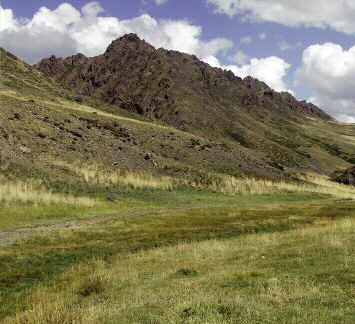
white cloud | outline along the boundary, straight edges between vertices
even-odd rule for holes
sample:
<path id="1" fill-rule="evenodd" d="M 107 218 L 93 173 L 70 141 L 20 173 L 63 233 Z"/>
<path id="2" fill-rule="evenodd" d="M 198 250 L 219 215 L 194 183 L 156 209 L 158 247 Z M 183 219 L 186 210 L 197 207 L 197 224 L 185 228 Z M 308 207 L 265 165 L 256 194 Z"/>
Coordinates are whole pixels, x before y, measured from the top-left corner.
<path id="1" fill-rule="evenodd" d="M 230 61 L 231 61 L 238 64 L 238 65 L 242 65 L 246 63 L 247 63 L 248 57 L 242 50 L 237 50 L 235 54 L 229 57 Z"/>
<path id="2" fill-rule="evenodd" d="M 282 52 L 286 51 L 290 49 L 292 49 L 292 45 L 285 41 L 286 40 L 282 40 L 278 42 L 278 46 Z"/>
<path id="3" fill-rule="evenodd" d="M 63 16 L 67 17 L 67 22 L 73 19 L 72 15 L 73 11 L 69 12 L 70 5 L 65 4 L 57 8 L 54 14 L 49 13 L 48 20 L 44 18 L 48 9 L 42 8 L 36 13 L 31 21 L 15 18 L 11 9 L 3 9 L 0 5 L 0 16 L 1 20 L 0 37 L 0 42 L 1 46 L 29 62 L 34 62 L 40 57 L 48 56 L 53 53 L 60 55 L 64 55 L 75 52 L 76 46 L 75 42 L 62 28 L 57 28 L 62 23 L 59 19 L 65 19 Z"/>
<path id="4" fill-rule="evenodd" d="M 226 14 L 231 17 L 235 15 L 240 15 L 245 19 L 253 21 L 262 21 L 279 23 L 286 26 L 293 27 L 303 26 L 308 27 L 314 27 L 323 29 L 328 28 L 347 34 L 355 34 L 355 0 L 322 0 L 324 1 L 314 0 L 303 1 L 295 0 L 205 0 L 214 6 L 216 12 Z"/>
<path id="5" fill-rule="evenodd" d="M 289 50 L 296 49 L 302 46 L 302 43 L 300 42 L 296 42 L 298 43 L 292 44 L 287 42 L 283 39 L 282 39 L 277 43 L 279 48 L 282 52 Z"/>
<path id="6" fill-rule="evenodd" d="M 243 78 L 247 76 L 251 76 L 265 82 L 272 88 L 277 91 L 287 91 L 293 93 L 287 86 L 284 79 L 291 64 L 289 64 L 279 57 L 271 56 L 272 57 L 262 58 L 259 59 L 255 58 L 251 59 L 248 64 L 240 65 L 233 65 L 223 66 L 224 69 L 230 70 L 236 75 Z"/>
<path id="7" fill-rule="evenodd" d="M 0 31 L 5 30 L 9 28 L 15 27 L 17 25 L 16 20 L 14 20 L 13 14 L 11 9 L 2 9 L 1 5 L 0 7 Z"/>
<path id="8" fill-rule="evenodd" d="M 300 84 L 304 85 L 310 89 L 312 93 L 312 100 L 327 112 L 337 118 L 347 121 L 355 121 L 355 45 L 348 50 L 343 49 L 339 44 L 328 43 L 316 44 L 310 46 L 304 50 L 302 60 L 302 67 L 296 71 L 296 84 Z"/>
<path id="9" fill-rule="evenodd" d="M 232 42 L 224 38 L 217 38 L 207 41 L 201 40 L 202 28 L 192 24 L 186 20 L 157 20 L 147 14 L 125 20 L 120 20 L 115 17 L 105 17 L 99 15 L 103 10 L 97 2 L 91 2 L 82 7 L 80 11 L 67 3 L 63 3 L 54 10 L 42 7 L 35 13 L 31 20 L 24 20 L 18 19 L 13 16 L 12 10 L 0 8 L 1 27 L 0 34 L 0 41 L 3 47 L 28 62 L 33 63 L 44 57 L 54 54 L 60 56 L 65 56 L 81 52 L 86 55 L 91 56 L 103 53 L 111 41 L 127 33 L 135 33 L 156 47 L 162 47 L 197 55 L 200 59 L 210 62 L 218 62 L 217 55 L 233 46 Z"/>
<path id="10" fill-rule="evenodd" d="M 250 44 L 252 41 L 252 37 L 250 36 L 244 36 L 246 37 L 242 37 L 240 40 L 240 43 L 243 44 Z"/>
<path id="11" fill-rule="evenodd" d="M 267 34 L 264 32 L 260 33 L 259 32 L 259 36 L 258 34 L 260 40 L 265 40 L 267 38 Z"/>
<path id="12" fill-rule="evenodd" d="M 157 5 L 161 5 L 165 4 L 168 0 L 154 0 L 154 1 Z"/>

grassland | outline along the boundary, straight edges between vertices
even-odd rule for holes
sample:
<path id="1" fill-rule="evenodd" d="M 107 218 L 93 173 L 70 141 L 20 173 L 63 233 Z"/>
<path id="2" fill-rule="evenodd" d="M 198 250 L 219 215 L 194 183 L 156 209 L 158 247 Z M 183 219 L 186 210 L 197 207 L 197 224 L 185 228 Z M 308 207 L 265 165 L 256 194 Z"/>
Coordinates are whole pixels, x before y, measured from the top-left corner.
<path id="1" fill-rule="evenodd" d="M 278 182 L 248 178 L 241 179 L 219 174 L 208 174 L 204 177 L 191 180 L 122 171 L 111 173 L 102 166 L 60 163 L 61 173 L 59 177 L 42 169 L 32 170 L 13 165 L 3 166 L 0 201 L 0 319 L 7 323 L 97 323 L 190 322 L 194 323 L 247 322 L 276 322 L 290 320 L 303 323 L 307 318 L 319 323 L 339 321 L 351 322 L 352 289 L 353 281 L 352 262 L 353 218 L 355 214 L 354 189 L 333 183 L 321 176 L 303 174 L 303 182 L 295 183 Z M 324 239 L 339 244 L 328 254 Z"/>
<path id="2" fill-rule="evenodd" d="M 350 323 L 352 318 L 353 250 L 355 205 L 353 200 L 313 191 L 287 190 L 227 194 L 183 186 L 167 190 L 100 183 L 85 177 L 74 180 L 77 191 L 71 190 L 69 180 L 65 186 L 54 182 L 45 186 L 53 188 L 50 194 L 60 197 L 70 194 L 73 199 L 85 196 L 94 204 L 90 206 L 77 204 L 71 205 L 63 201 L 27 201 L 21 204 L 16 201 L 0 202 L 1 227 L 0 236 L 0 317 L 5 323 L 118 323 L 167 323 L 190 322 L 194 323 L 247 322 L 275 322 L 290 319 L 296 322 L 312 321 L 320 323 L 337 321 Z"/>
<path id="3" fill-rule="evenodd" d="M 288 232 L 250 234 L 237 238 L 186 243 L 115 257 L 109 260 L 97 259 L 73 267 L 50 287 L 40 287 L 31 296 L 26 310 L 6 320 L 5 323 L 62 323 L 66 322 L 87 323 L 232 323 L 240 322 L 249 323 L 291 323 L 352 323 L 354 319 L 354 244 L 355 224 L 353 219 L 344 219 L 331 223 L 324 220 L 311 227 L 294 229 Z"/>

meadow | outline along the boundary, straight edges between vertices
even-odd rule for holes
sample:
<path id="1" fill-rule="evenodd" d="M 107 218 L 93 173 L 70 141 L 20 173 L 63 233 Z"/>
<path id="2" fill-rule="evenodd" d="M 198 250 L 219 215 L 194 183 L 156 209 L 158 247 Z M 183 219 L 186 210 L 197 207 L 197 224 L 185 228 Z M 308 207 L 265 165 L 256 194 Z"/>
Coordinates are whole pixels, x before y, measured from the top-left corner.
<path id="1" fill-rule="evenodd" d="M 74 181 L 46 183 L 34 178 L 15 181 L 4 176 L 0 188 L 1 197 L 0 210 L 0 318 L 5 323 L 191 323 L 279 322 L 350 323 L 354 320 L 354 220 L 355 210 L 354 189 L 332 183 L 324 177 L 303 174 L 304 180 L 298 183 L 274 182 L 248 178 L 242 179 L 216 174 L 207 175 L 203 181 L 196 179 L 192 181 L 119 171 L 111 174 L 100 167 L 75 164 L 60 167 L 70 169 L 76 177 Z"/>

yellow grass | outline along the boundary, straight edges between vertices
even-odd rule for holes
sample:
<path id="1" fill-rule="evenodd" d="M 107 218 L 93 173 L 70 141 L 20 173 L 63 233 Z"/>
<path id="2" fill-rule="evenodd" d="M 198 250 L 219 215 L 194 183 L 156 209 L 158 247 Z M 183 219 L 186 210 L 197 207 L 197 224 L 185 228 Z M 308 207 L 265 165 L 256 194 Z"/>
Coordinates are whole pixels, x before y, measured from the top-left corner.
<path id="1" fill-rule="evenodd" d="M 26 181 L 8 181 L 0 178 L 0 202 L 7 204 L 14 202 L 23 203 L 31 203 L 48 205 L 51 204 L 61 204 L 80 205 L 92 207 L 94 203 L 90 198 L 84 197 L 74 197 L 69 195 L 65 195 L 54 193 L 52 191 L 45 188 L 37 181 L 32 180 Z"/>
<path id="2" fill-rule="evenodd" d="M 169 190 L 180 187 L 186 187 L 226 194 L 239 195 L 258 195 L 278 193 L 307 193 L 324 194 L 343 199 L 355 199 L 355 188 L 330 181 L 326 176 L 311 174 L 305 174 L 300 177 L 303 182 L 291 182 L 264 180 L 252 178 L 236 178 L 232 176 L 217 174 L 207 174 L 198 179 L 185 179 L 154 175 L 147 173 L 130 172 L 119 170 L 107 170 L 104 166 L 94 165 L 84 166 L 80 162 L 69 164 L 61 162 L 56 164 L 66 168 L 82 178 L 88 183 L 93 183 L 105 185 L 113 185 L 130 187 L 135 189 L 146 188 Z"/>
<path id="3" fill-rule="evenodd" d="M 102 166 L 95 164 L 87 166 L 82 165 L 79 163 L 67 164 L 62 162 L 56 164 L 68 168 L 68 169 L 85 180 L 85 182 L 106 185 L 113 185 L 129 187 L 136 189 L 146 188 L 168 190 L 173 190 L 173 182 L 172 178 L 165 176 L 158 176 L 147 173 L 130 172 L 121 170 L 110 170 L 106 169 Z"/>
<path id="4" fill-rule="evenodd" d="M 292 182 L 263 180 L 251 178 L 236 178 L 232 176 L 222 175 L 209 175 L 197 181 L 184 181 L 184 184 L 199 189 L 206 189 L 215 192 L 230 194 L 248 195 L 269 194 L 280 192 L 313 193 L 330 195 L 337 198 L 350 199 L 355 199 L 355 188 L 333 182 L 327 179 L 327 177 L 313 174 L 302 175 L 303 182 L 296 183 Z"/>

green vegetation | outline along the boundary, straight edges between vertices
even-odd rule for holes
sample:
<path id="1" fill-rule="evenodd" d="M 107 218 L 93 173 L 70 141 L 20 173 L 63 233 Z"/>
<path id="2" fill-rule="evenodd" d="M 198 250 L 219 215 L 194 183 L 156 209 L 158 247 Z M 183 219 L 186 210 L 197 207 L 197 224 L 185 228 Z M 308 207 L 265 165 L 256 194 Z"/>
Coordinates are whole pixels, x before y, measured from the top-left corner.
<path id="1" fill-rule="evenodd" d="M 257 322 L 263 319 L 286 320 L 288 316 L 302 322 L 308 317 L 317 322 L 337 320 L 350 322 L 353 278 L 354 223 L 352 219 L 341 220 L 355 214 L 355 204 L 351 201 L 340 201 L 318 197 L 289 195 L 234 197 L 198 192 L 150 192 L 139 192 L 143 199 L 156 200 L 156 206 L 144 206 L 131 212 L 122 210 L 87 219 L 76 219 L 53 226 L 38 226 L 16 238 L 16 231 L 8 232 L 8 239 L 24 239 L 1 248 L 1 317 L 14 315 L 6 320 L 10 322 L 59 323 L 76 319 L 80 322 L 146 321 L 155 317 L 160 322 L 180 322 L 186 311 L 193 321 L 232 321 L 237 319 Z M 217 310 L 226 308 L 229 315 L 225 318 Z"/>
<path id="2" fill-rule="evenodd" d="M 38 322 L 43 323 L 81 322 L 86 323 L 144 323 L 180 323 L 184 322 L 199 323 L 226 323 L 245 322 L 249 323 L 276 322 L 351 323 L 354 319 L 354 242 L 355 220 L 345 219 L 334 223 L 321 222 L 310 228 L 300 228 L 284 233 L 253 234 L 226 240 L 211 240 L 194 243 L 185 243 L 112 258 L 108 261 L 100 259 L 74 266 L 50 287 L 41 287 L 30 296 L 30 303 L 27 309 L 16 316 L 7 319 L 6 323 Z"/>
<path id="3" fill-rule="evenodd" d="M 292 249 L 293 230 L 310 233 L 314 230 L 314 244 L 323 245 L 322 240 L 318 241 L 316 234 L 321 226 L 325 225 L 331 228 L 337 224 L 353 224 L 351 218 L 346 222 L 341 219 L 355 215 L 355 205 L 353 200 L 339 200 L 328 195 L 311 193 L 283 192 L 264 195 L 228 195 L 190 189 L 167 190 L 147 189 L 136 189 L 103 186 L 97 187 L 96 198 L 92 190 L 90 199 L 96 201 L 93 207 L 79 206 L 71 208 L 63 203 L 45 205 L 38 203 L 28 203 L 22 206 L 12 203 L 2 204 L 0 208 L 1 226 L 6 231 L 0 232 L 0 315 L 7 323 L 18 322 L 60 323 L 64 321 L 95 322 L 132 322 L 147 321 L 155 317 L 158 322 L 183 322 L 185 314 L 193 322 L 210 321 L 214 322 L 240 320 L 256 321 L 266 315 L 271 319 L 283 319 L 291 314 L 302 321 L 305 316 L 320 316 L 321 305 L 312 312 L 303 305 L 322 303 L 321 295 L 325 295 L 324 300 L 329 300 L 328 312 L 344 298 L 346 291 L 333 296 L 334 288 L 345 280 L 330 268 L 329 275 L 332 279 L 329 288 L 327 276 L 319 277 L 310 269 L 310 277 L 296 278 L 297 268 L 292 269 L 293 275 L 289 277 L 281 272 L 289 267 L 288 263 L 282 264 L 286 255 L 278 256 L 279 246 L 276 241 L 287 242 L 288 249 Z M 339 254 L 336 259 L 331 255 L 324 260 L 324 254 L 316 253 L 308 259 L 307 254 L 311 249 L 306 242 L 293 247 L 305 260 L 298 263 L 304 267 L 309 263 L 323 261 L 328 263 L 351 262 L 351 244 L 339 243 L 343 251 L 348 251 L 346 258 Z M 262 301 L 265 288 L 274 280 L 279 286 L 282 301 Z M 205 253 L 204 262 L 191 259 L 190 252 L 184 255 L 180 247 L 191 251 L 204 245 Z M 258 255 L 265 255 L 269 267 L 281 267 L 269 276 L 264 266 L 259 269 L 258 257 L 252 257 L 252 251 Z M 277 310 L 279 303 L 286 303 L 282 298 L 299 301 L 280 314 Z M 313 302 L 304 292 L 310 283 L 318 293 Z M 243 257 L 231 260 L 229 248 L 236 246 Z M 266 233 L 274 233 L 278 239 L 266 239 L 276 244 L 272 248 L 265 244 L 264 238 L 271 234 Z M 346 308 L 340 309 L 337 316 L 344 319 L 351 317 Z M 299 300 L 291 294 L 292 283 L 299 286 Z M 214 252 L 214 245 L 226 246 L 225 254 Z M 241 264 L 249 268 L 240 272 L 241 280 L 235 273 Z M 181 298 L 193 287 L 198 290 L 186 299 Z M 110 192 L 111 200 L 102 199 L 102 191 Z M 228 315 L 225 319 L 217 309 L 228 309 Z M 238 296 L 248 293 L 243 302 L 238 298 L 232 299 L 238 291 Z M 129 267 L 136 279 L 129 278 L 125 267 Z M 121 304 L 120 300 L 127 297 L 134 302 L 129 306 L 127 301 Z M 214 277 L 219 286 L 212 286 L 210 278 Z M 237 304 L 238 299 L 244 305 L 242 310 Z M 235 277 L 243 282 L 233 284 Z M 344 234 L 340 231 L 334 241 Z M 248 271 L 259 274 L 249 276 Z M 297 315 L 296 308 L 304 315 Z M 350 264 L 347 271 L 350 276 L 351 268 Z M 258 313 L 251 312 L 257 306 Z M 212 253 L 207 253 L 210 245 Z M 349 225 L 349 231 L 355 229 Z M 157 303 L 156 307 L 149 302 Z"/>

